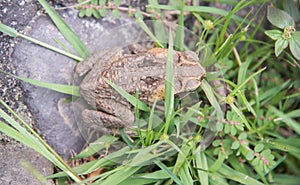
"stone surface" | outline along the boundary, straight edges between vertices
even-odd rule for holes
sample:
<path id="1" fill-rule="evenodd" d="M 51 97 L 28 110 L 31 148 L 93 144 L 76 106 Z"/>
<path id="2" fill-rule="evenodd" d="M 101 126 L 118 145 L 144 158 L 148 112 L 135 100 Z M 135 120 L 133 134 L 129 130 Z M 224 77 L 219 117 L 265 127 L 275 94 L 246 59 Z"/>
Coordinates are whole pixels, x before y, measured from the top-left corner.
<path id="1" fill-rule="evenodd" d="M 22 184 L 39 185 L 43 183 L 36 179 L 36 178 L 30 170 L 33 169 L 39 173 L 43 175 L 49 175 L 53 173 L 53 168 L 49 165 L 49 161 L 40 155 L 35 151 L 19 143 L 13 143 L 15 144 L 10 143 L 6 145 L 3 145 L 3 141 L 0 146 L 0 159 L 1 157 L 0 166 L 0 184 L 5 185 L 18 185 Z M 28 163 L 29 167 L 28 167 L 23 163 Z M 52 181 L 47 181 L 50 183 Z"/>
<path id="2" fill-rule="evenodd" d="M 24 83 L 12 77 L 6 75 L 0 74 L 0 90 L 1 98 L 29 124 L 38 131 L 53 148 L 66 159 L 70 157 L 72 151 L 79 152 L 85 142 L 81 135 L 77 127 L 76 118 L 77 113 L 72 111 L 72 104 L 66 101 L 69 96 L 49 90 Z M 0 49 L 1 55 L 0 68 L 10 73 L 38 80 L 63 84 L 73 84 L 72 80 L 73 68 L 76 63 L 71 59 L 31 43 L 23 39 L 14 39 L 4 34 L 0 33 Z M 60 10 L 59 13 L 80 37 L 88 47 L 90 52 L 100 49 L 122 44 L 126 45 L 139 35 L 134 32 L 135 26 L 124 26 L 123 29 L 116 27 L 129 23 L 133 23 L 133 20 L 124 15 L 117 20 L 109 16 L 99 21 L 92 19 L 85 20 L 78 18 L 76 10 Z M 27 1 L 0 1 L 0 18 L 1 22 L 14 28 L 20 32 L 44 42 L 55 46 L 60 47 L 54 40 L 54 38 L 62 41 L 68 48 L 72 48 L 66 42 L 47 15 L 40 15 L 39 9 L 40 7 L 36 1 L 25 0 Z M 35 169 L 44 176 L 51 174 L 53 170 L 52 164 L 41 156 L 36 152 L 11 139 L 0 133 L 1 144 L 0 142 L 0 184 L 42 184 L 32 176 L 30 172 L 21 166 L 20 160 L 24 158 Z"/>
<path id="3" fill-rule="evenodd" d="M 66 99 L 71 97 L 48 89 L 24 83 L 24 89 L 26 93 L 25 101 L 34 115 L 39 130 L 49 144 L 60 154 L 65 158 L 71 157 L 71 151 L 79 152 L 86 141 L 81 136 L 80 130 L 77 127 L 76 117 L 72 113 L 72 103 L 67 103 Z M 23 40 L 15 47 L 13 55 L 13 62 L 16 68 L 16 73 L 21 76 L 41 81 L 62 84 L 73 85 L 73 69 L 76 63 L 75 61 L 69 58 L 27 41 Z M 123 45 L 130 43 L 133 39 L 128 30 L 134 28 L 125 26 L 123 34 L 113 34 L 113 28 L 130 23 L 133 21 L 125 16 L 117 20 L 109 16 L 100 21 L 79 19 L 75 10 L 63 10 L 59 12 L 68 24 L 79 36 L 82 41 L 87 45 L 88 49 L 92 52 L 101 48 L 105 48 L 116 45 Z M 68 45 L 64 38 L 56 28 L 48 16 L 42 15 L 35 20 L 32 24 L 32 29 L 28 34 L 29 36 L 56 47 L 60 48 L 60 46 L 54 39 L 60 40 L 65 45 L 72 50 L 72 47 Z M 118 27 L 117 31 L 122 30 Z"/>
<path id="4" fill-rule="evenodd" d="M 6 185 L 9 184 L 15 185 L 24 184 L 31 184 L 35 185 L 42 184 L 32 175 L 33 174 L 19 163 L 23 160 L 27 162 L 37 170 L 41 175 L 46 176 L 53 173 L 53 167 L 51 163 L 36 152 L 28 148 L 6 136 L 2 133 L 0 133 L 0 184 Z M 20 32 L 24 32 L 28 27 L 29 22 L 36 14 L 39 8 L 36 2 L 30 0 L 22 1 L 16 1 L 4 0 L 0 2 L 0 22 L 12 27 Z M 34 120 L 27 106 L 23 101 L 25 93 L 23 91 L 19 81 L 11 76 L 4 75 L 0 73 L 0 95 L 2 100 L 6 103 L 21 117 L 30 125 L 35 128 Z M 16 71 L 12 62 L 12 58 L 11 56 L 14 51 L 14 47 L 17 43 L 17 40 L 1 33 L 0 34 L 0 69 L 7 71 L 14 74 Z M 0 109 L 3 109 L 2 105 Z"/>

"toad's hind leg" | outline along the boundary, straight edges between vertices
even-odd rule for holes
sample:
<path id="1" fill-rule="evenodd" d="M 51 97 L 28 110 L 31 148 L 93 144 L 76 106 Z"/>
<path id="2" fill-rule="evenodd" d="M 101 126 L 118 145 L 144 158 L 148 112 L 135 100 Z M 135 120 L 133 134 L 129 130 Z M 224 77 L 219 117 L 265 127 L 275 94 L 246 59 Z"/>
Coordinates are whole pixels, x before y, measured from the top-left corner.
<path id="1" fill-rule="evenodd" d="M 120 118 L 113 115 L 107 113 L 94 110 L 85 109 L 82 113 L 82 117 L 83 121 L 87 128 L 89 128 L 105 133 L 109 133 L 114 134 L 119 132 L 119 129 L 124 128 L 128 126 L 133 123 L 134 119 L 133 120 L 133 115 L 131 120 L 124 120 Z"/>
<path id="2" fill-rule="evenodd" d="M 134 121 L 134 115 L 131 109 L 129 104 L 126 102 L 121 103 L 122 100 L 117 101 L 113 97 L 109 98 L 105 98 L 94 100 L 97 107 L 93 108 L 98 110 L 89 110 L 87 109 L 82 112 L 83 123 L 84 122 L 94 128 L 101 131 L 110 133 L 112 132 L 108 130 L 118 130 L 125 127 L 130 127 Z"/>

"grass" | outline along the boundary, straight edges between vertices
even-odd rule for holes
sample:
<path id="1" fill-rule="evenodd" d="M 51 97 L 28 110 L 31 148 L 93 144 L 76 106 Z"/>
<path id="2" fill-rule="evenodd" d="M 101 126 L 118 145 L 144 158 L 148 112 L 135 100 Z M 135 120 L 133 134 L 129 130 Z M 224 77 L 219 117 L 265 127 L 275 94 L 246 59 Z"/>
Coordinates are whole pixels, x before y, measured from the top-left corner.
<path id="1" fill-rule="evenodd" d="M 0 131 L 31 147 L 43 155 L 62 171 L 47 177 L 56 179 L 57 184 L 61 184 L 69 178 L 79 184 L 213 184 L 299 184 L 299 166 L 300 130 L 299 119 L 300 111 L 299 106 L 300 102 L 299 93 L 300 84 L 299 75 L 299 61 L 286 51 L 275 57 L 273 41 L 259 38 L 265 31 L 262 25 L 262 17 L 255 13 L 253 18 L 237 16 L 236 13 L 249 6 L 263 4 L 269 1 L 248 1 L 230 2 L 235 5 L 231 12 L 212 7 L 194 6 L 188 6 L 180 1 L 172 1 L 171 5 L 159 5 L 157 1 L 151 0 L 149 4 L 147 11 L 164 16 L 166 10 L 178 10 L 177 20 L 180 29 L 172 32 L 162 31 L 162 22 L 156 22 L 153 33 L 143 21 L 141 12 L 136 11 L 135 17 L 140 26 L 151 38 L 157 46 L 168 46 L 168 56 L 166 72 L 165 103 L 164 118 L 160 118 L 155 108 L 156 103 L 150 108 L 142 102 L 138 102 L 136 97 L 127 93 L 112 83 L 107 82 L 135 106 L 137 130 L 131 130 L 137 135 L 129 136 L 123 131 L 121 140 L 115 136 L 105 135 L 89 145 L 86 149 L 76 156 L 73 160 L 83 159 L 102 151 L 108 150 L 111 146 L 121 142 L 126 145 L 116 151 L 107 153 L 104 157 L 87 162 L 71 168 L 23 121 L 1 100 L 0 103 L 14 116 L 10 116 L 1 109 L 0 115 L 10 126 L 0 121 Z M 201 101 L 183 108 L 173 96 L 172 53 L 172 49 L 183 50 L 189 46 L 183 41 L 187 36 L 182 28 L 189 22 L 191 17 L 196 21 L 188 27 L 198 36 L 198 51 L 201 55 L 203 66 L 213 65 L 221 73 L 209 72 L 197 92 L 201 97 Z M 75 34 L 45 2 L 40 0 L 40 2 L 73 47 L 80 57 L 72 57 L 80 61 L 87 56 L 88 52 Z M 227 84 L 228 93 L 226 97 L 221 96 L 215 86 L 210 85 L 213 80 L 218 80 Z M 0 30 L 14 37 L 22 35 L 0 23 Z M 66 87 L 56 84 L 52 84 L 52 89 L 61 92 L 71 94 L 78 91 L 71 91 Z M 207 146 L 200 145 L 206 141 L 208 135 L 210 139 L 214 139 L 212 145 Z M 198 128 L 191 133 L 184 130 L 191 125 Z M 221 107 L 226 102 L 227 110 L 223 112 Z M 32 80 L 36 85 L 45 86 L 44 84 Z M 145 112 L 141 115 L 137 114 L 139 109 Z M 89 0 L 88 4 L 97 2 Z M 146 114 L 148 119 L 143 119 Z M 146 122 L 146 127 L 141 126 Z M 100 169 L 105 171 L 96 172 Z"/>

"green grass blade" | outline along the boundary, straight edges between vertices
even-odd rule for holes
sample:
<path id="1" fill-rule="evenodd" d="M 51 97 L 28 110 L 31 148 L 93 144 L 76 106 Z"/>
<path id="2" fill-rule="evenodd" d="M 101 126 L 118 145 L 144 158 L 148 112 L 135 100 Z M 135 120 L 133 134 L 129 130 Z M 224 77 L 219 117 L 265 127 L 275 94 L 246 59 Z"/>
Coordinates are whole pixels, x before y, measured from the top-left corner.
<path id="1" fill-rule="evenodd" d="M 200 86 L 204 92 L 210 103 L 214 108 L 216 110 L 217 114 L 217 119 L 220 120 L 224 117 L 224 114 L 222 110 L 218 101 L 214 95 L 213 89 L 212 88 L 209 84 L 205 79 L 203 79 Z"/>
<path id="2" fill-rule="evenodd" d="M 166 174 L 168 174 L 171 179 L 175 181 L 176 184 L 180 185 L 184 185 L 183 182 L 181 182 L 179 178 L 173 173 L 172 172 L 170 169 L 161 162 L 159 160 L 155 160 L 155 164 L 161 168 Z"/>
<path id="3" fill-rule="evenodd" d="M 40 81 L 23 77 L 18 76 L 10 74 L 1 70 L 0 71 L 1 72 L 14 77 L 23 81 L 37 86 L 46 88 L 52 90 L 62 93 L 75 96 L 80 97 L 79 88 L 80 87 L 76 86 L 60 84 L 45 82 Z"/>
<path id="4" fill-rule="evenodd" d="M 174 86 L 173 67 L 173 40 L 171 30 L 169 30 L 169 43 L 167 59 L 166 68 L 165 90 L 165 115 L 166 121 L 164 131 L 165 134 L 167 134 L 171 120 L 173 116 L 174 108 Z"/>
<path id="5" fill-rule="evenodd" d="M 73 158 L 73 159 L 77 159 L 84 158 L 90 156 L 91 156 L 96 153 L 103 149 L 107 148 L 116 141 L 118 140 L 118 138 L 108 135 L 103 135 L 103 136 L 99 138 L 95 141 L 92 144 L 91 142 L 87 148 L 86 148 Z"/>
<path id="6" fill-rule="evenodd" d="M 12 132 L 11 129 L 6 129 L 8 128 L 4 127 L 8 134 L 13 134 L 10 136 L 14 136 L 18 137 L 15 139 L 20 139 L 19 141 L 38 152 L 70 176 L 75 182 L 79 182 L 81 181 L 79 177 L 77 175 L 64 161 L 39 135 L 22 119 L 4 102 L 0 99 L 0 104 L 3 106 L 13 115 L 20 121 L 25 128 L 24 128 L 13 119 L 1 109 L 0 110 L 0 116 L 3 118 L 19 132 L 20 134 L 15 133 L 17 132 Z M 23 136 L 25 139 L 21 140 Z M 22 136 L 19 135 L 21 134 Z"/>
<path id="7" fill-rule="evenodd" d="M 229 13 L 227 11 L 213 7 L 203 6 L 185 6 L 183 11 L 196 12 L 202 13 L 200 12 L 206 13 L 210 13 L 218 15 L 227 16 Z M 176 7 L 168 5 L 164 5 L 158 4 L 160 5 L 150 5 L 147 7 L 151 8 L 155 8 L 163 10 L 174 10 L 174 7 L 176 10 L 180 10 L 177 6 L 177 9 Z M 234 15 L 233 14 L 232 18 L 237 21 L 242 21 L 242 18 L 238 16 Z"/>
<path id="8" fill-rule="evenodd" d="M 190 172 L 188 163 L 184 163 L 181 167 L 178 172 L 178 175 L 182 181 L 183 184 L 193 184 L 193 180 L 192 176 Z"/>
<path id="9" fill-rule="evenodd" d="M 143 20 L 142 18 L 137 18 L 136 22 L 138 23 L 138 24 L 145 32 L 155 43 L 157 46 L 162 48 L 164 47 L 163 44 L 160 43 L 160 42 L 150 30 Z"/>
<path id="10" fill-rule="evenodd" d="M 66 56 L 71 58 L 77 61 L 82 61 L 83 59 L 73 54 L 60 49 L 45 43 L 33 38 L 27 36 L 17 32 L 17 31 L 10 27 L 3 24 L 0 24 L 0 31 L 13 37 L 20 37 L 25 39 L 36 44 L 51 50 Z"/>
<path id="11" fill-rule="evenodd" d="M 44 0 L 39 0 L 39 2 L 44 8 L 62 34 L 63 34 L 66 39 L 72 46 L 75 50 L 82 58 L 86 58 L 89 54 L 89 53 L 86 47 L 83 43 L 75 33 L 64 21 L 52 7 Z"/>
<path id="12" fill-rule="evenodd" d="M 228 179 L 230 179 L 234 181 L 238 182 L 242 184 L 253 185 L 262 185 L 264 184 L 251 177 L 247 175 L 233 169 L 223 163 L 217 173 L 219 173 L 223 175 Z M 206 158 L 208 159 L 208 164 L 212 164 L 213 162 L 214 161 L 210 158 Z"/>
<path id="13" fill-rule="evenodd" d="M 129 178 L 141 168 L 141 166 L 137 166 L 131 167 L 128 166 L 128 167 L 121 168 L 115 173 L 108 176 L 108 178 L 101 182 L 96 182 L 100 185 L 109 185 L 118 184 L 125 180 Z"/>
<path id="14" fill-rule="evenodd" d="M 288 116 L 284 113 L 274 107 L 270 105 L 269 104 L 268 109 L 274 113 L 279 117 L 280 117 L 283 122 L 284 122 L 291 128 L 299 135 L 300 135 L 300 127 L 299 123 L 295 121 Z"/>
<path id="15" fill-rule="evenodd" d="M 184 43 L 184 9 L 185 5 L 184 3 L 186 2 L 182 1 L 179 3 L 181 4 L 180 7 L 180 14 L 178 18 L 178 25 L 176 29 L 175 37 L 174 42 L 175 49 L 180 50 L 178 51 L 183 51 Z"/>
<path id="16" fill-rule="evenodd" d="M 253 131 L 253 130 L 248 121 L 244 115 L 239 108 L 234 105 L 233 103 L 229 103 L 229 104 L 231 108 L 242 120 L 245 125 L 249 131 Z"/>
<path id="17" fill-rule="evenodd" d="M 267 68 L 265 67 L 256 72 L 251 75 L 241 83 L 236 86 L 234 90 L 230 93 L 231 96 L 235 95 L 237 92 L 238 91 L 244 86 L 246 85 L 249 80 L 250 80 L 255 76 L 259 74 Z"/>
<path id="18" fill-rule="evenodd" d="M 14 29 L 10 27 L 0 23 L 0 31 L 3 32 L 3 33 L 8 35 L 12 37 L 17 37 L 18 36 L 18 32 Z"/>
<path id="19" fill-rule="evenodd" d="M 115 84 L 107 79 L 108 78 L 103 77 L 104 80 L 113 88 L 122 96 L 130 103 L 134 106 L 138 105 L 138 109 L 143 110 L 141 111 L 149 112 L 150 110 L 148 106 L 143 102 L 139 100 L 134 96 L 133 96 L 130 94 L 126 92 L 126 91 L 119 87 Z"/>
<path id="20" fill-rule="evenodd" d="M 18 141 L 25 144 L 25 145 L 30 146 L 34 143 L 31 142 L 31 140 L 29 140 L 23 135 L 15 129 L 14 129 L 6 124 L 4 122 L 0 121 L 0 132 L 1 132 L 10 137 L 13 138 Z M 4 117 L 2 115 L 2 111 L 0 108 L 0 117 Z"/>
<path id="21" fill-rule="evenodd" d="M 220 37 L 218 40 L 217 47 L 215 48 L 219 48 L 220 45 L 224 42 L 225 38 L 225 34 L 229 25 L 229 24 L 231 21 L 231 19 L 236 12 L 240 10 L 244 7 L 252 3 L 251 1 L 247 2 L 245 0 L 241 0 L 233 9 L 233 10 L 230 11 L 226 17 L 225 22 L 223 26 L 223 29 L 221 30 Z"/>
<path id="22" fill-rule="evenodd" d="M 208 169 L 208 165 L 205 153 L 203 152 L 205 151 L 197 151 L 196 156 L 196 163 L 197 171 L 200 183 L 202 184 L 200 185 L 209 185 L 209 181 L 208 176 L 209 174 Z"/>

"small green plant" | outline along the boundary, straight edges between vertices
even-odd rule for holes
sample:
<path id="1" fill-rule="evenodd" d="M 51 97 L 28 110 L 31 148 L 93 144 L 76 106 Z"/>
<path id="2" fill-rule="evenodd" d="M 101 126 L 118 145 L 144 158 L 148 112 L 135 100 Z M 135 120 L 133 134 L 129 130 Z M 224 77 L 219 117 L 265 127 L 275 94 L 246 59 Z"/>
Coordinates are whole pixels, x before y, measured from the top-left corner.
<path id="1" fill-rule="evenodd" d="M 88 0 L 90 1 L 82 0 L 78 0 L 79 5 L 76 7 L 79 7 L 79 16 L 81 17 L 85 16 L 90 17 L 92 16 L 98 19 L 107 15 L 107 10 L 112 10 L 111 12 L 114 17 L 119 18 L 120 14 L 120 12 L 118 9 L 121 3 L 121 0 Z"/>
<path id="2" fill-rule="evenodd" d="M 289 46 L 290 50 L 294 57 L 300 60 L 300 32 L 296 31 L 296 27 L 294 19 L 286 12 L 273 7 L 269 6 L 267 11 L 268 11 L 267 17 L 271 24 L 281 29 L 281 30 L 275 29 L 277 30 L 269 30 L 265 31 L 265 34 L 268 35 L 271 39 L 276 40 L 275 45 L 275 55 L 278 56 L 282 53 L 283 50 Z"/>

